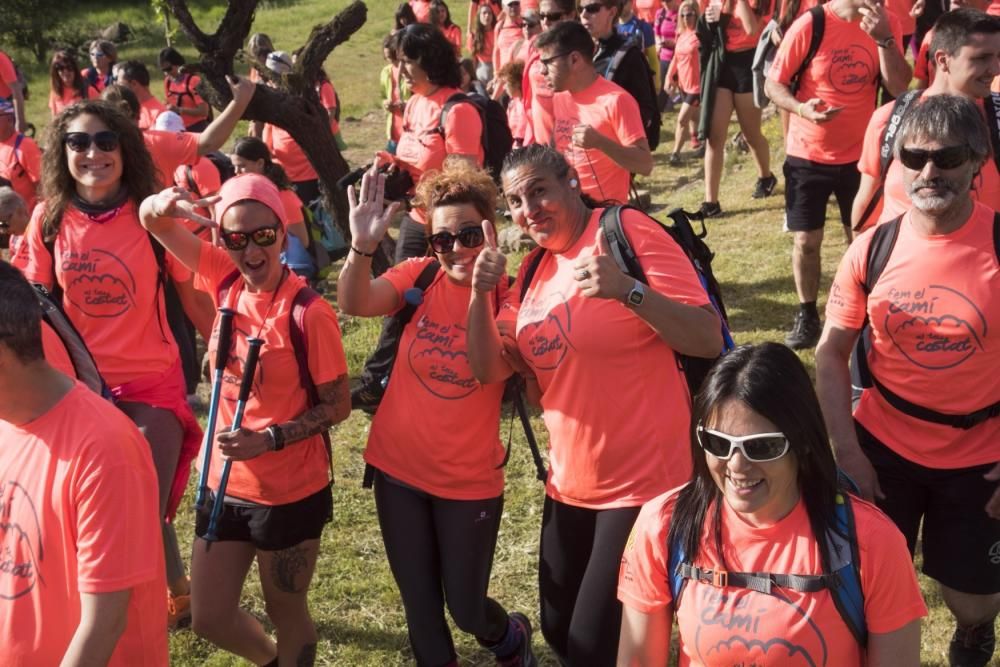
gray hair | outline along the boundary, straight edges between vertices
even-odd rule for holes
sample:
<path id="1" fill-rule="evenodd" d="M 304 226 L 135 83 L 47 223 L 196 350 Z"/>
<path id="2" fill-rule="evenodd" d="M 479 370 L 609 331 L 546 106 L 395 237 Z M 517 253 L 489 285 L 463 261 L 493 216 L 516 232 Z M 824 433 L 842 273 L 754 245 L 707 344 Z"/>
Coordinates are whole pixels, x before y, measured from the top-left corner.
<path id="1" fill-rule="evenodd" d="M 903 120 L 896 138 L 894 148 L 894 155 L 898 158 L 900 149 L 909 141 L 914 138 L 935 139 L 943 142 L 949 140 L 963 144 L 969 148 L 974 159 L 981 163 L 991 156 L 991 141 L 989 131 L 982 112 L 975 103 L 964 97 L 940 94 L 923 98 L 910 109 Z"/>
<path id="2" fill-rule="evenodd" d="M 5 220 L 17 211 L 22 208 L 26 210 L 26 206 L 24 201 L 18 193 L 8 186 L 0 187 L 0 220 Z"/>

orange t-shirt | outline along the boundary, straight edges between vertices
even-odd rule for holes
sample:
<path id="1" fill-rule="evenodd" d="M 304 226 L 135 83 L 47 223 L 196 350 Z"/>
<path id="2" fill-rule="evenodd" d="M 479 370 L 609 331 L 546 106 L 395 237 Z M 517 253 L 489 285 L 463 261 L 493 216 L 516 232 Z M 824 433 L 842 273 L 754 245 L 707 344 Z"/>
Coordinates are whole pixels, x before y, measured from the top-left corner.
<path id="1" fill-rule="evenodd" d="M 441 30 L 445 37 L 452 45 L 456 53 L 456 57 L 461 58 L 462 50 L 462 32 L 458 25 L 454 24 L 444 27 Z"/>
<path id="2" fill-rule="evenodd" d="M 903 35 L 911 35 L 915 32 L 916 26 L 916 18 L 909 15 L 913 5 L 913 0 L 885 0 L 885 7 L 892 17 L 898 22 Z M 896 41 L 900 48 L 902 48 L 902 41 Z"/>
<path id="3" fill-rule="evenodd" d="M 53 118 L 61 112 L 65 108 L 77 102 L 85 99 L 90 100 L 95 100 L 100 98 L 100 94 L 93 86 L 87 85 L 87 89 L 86 98 L 80 95 L 79 91 L 73 88 L 64 86 L 62 94 L 58 95 L 54 90 L 50 90 L 48 106 Z"/>
<path id="4" fill-rule="evenodd" d="M 12 667 L 59 664 L 80 623 L 80 594 L 100 594 L 130 589 L 126 626 L 108 664 L 114 667 L 166 667 L 168 663 L 165 581 L 156 478 L 148 444 L 132 422 L 110 403 L 78 383 L 59 402 L 41 416 L 20 427 L 0 420 L 0 506 L 3 510 L 0 531 L 0 664 Z"/>
<path id="5" fill-rule="evenodd" d="M 502 23 L 498 23 L 494 30 L 495 36 L 495 44 L 493 55 L 494 73 L 499 72 L 502 67 L 512 60 L 514 49 L 523 38 L 522 25 L 520 21 L 514 22 L 508 18 Z"/>
<path id="6" fill-rule="evenodd" d="M 797 99 L 803 101 L 818 97 L 830 107 L 844 107 L 842 111 L 827 122 L 818 124 L 791 113 L 786 151 L 788 155 L 824 164 L 847 164 L 858 160 L 862 151 L 863 130 L 876 106 L 876 95 L 880 69 L 878 49 L 873 39 L 860 28 L 860 20 L 851 22 L 841 19 L 827 4 L 824 8 L 825 26 L 821 45 L 801 78 Z M 811 14 L 805 14 L 792 24 L 783 39 L 768 76 L 787 87 L 808 52 L 813 26 Z M 890 20 L 897 43 L 901 41 L 898 24 Z"/>
<path id="7" fill-rule="evenodd" d="M 645 21 L 651 25 L 654 24 L 656 12 L 660 5 L 659 0 L 634 0 L 634 12 L 641 20 Z"/>
<path id="8" fill-rule="evenodd" d="M 756 31 L 749 35 L 745 31 L 741 20 L 731 11 L 736 0 L 724 0 L 723 13 L 728 14 L 730 19 L 725 30 L 725 51 L 730 52 L 737 52 L 755 48 L 760 36 L 767 22 L 766 17 L 758 17 L 758 26 Z M 700 15 L 703 15 L 711 0 L 700 0 Z M 747 0 L 751 10 L 756 10 L 759 4 L 759 0 Z"/>
<path id="9" fill-rule="evenodd" d="M 337 109 L 337 97 L 333 83 L 328 80 L 320 83 L 317 90 L 322 106 L 329 112 Z M 340 131 L 339 122 L 331 116 L 330 123 L 331 133 L 335 135 Z"/>
<path id="10" fill-rule="evenodd" d="M 933 82 L 936 71 L 936 66 L 930 53 L 930 43 L 933 37 L 934 31 L 933 26 L 925 35 L 914 61 L 914 78 L 921 82 L 921 87 L 929 87 Z"/>
<path id="11" fill-rule="evenodd" d="M 494 31 L 489 30 L 484 33 L 484 43 L 482 49 L 476 52 L 472 35 L 469 35 L 467 39 L 467 50 L 472 53 L 478 62 L 489 63 L 493 63 L 493 54 L 496 36 Z"/>
<path id="12" fill-rule="evenodd" d="M 699 48 L 700 42 L 695 31 L 691 30 L 685 30 L 679 34 L 676 40 L 673 57 L 668 70 L 668 80 L 676 84 L 683 93 L 693 95 L 700 95 L 700 71 Z"/>
<path id="13" fill-rule="evenodd" d="M 623 146 L 628 146 L 646 138 L 638 105 L 634 97 L 618 85 L 598 76 L 591 85 L 579 92 L 562 91 L 555 94 L 553 100 L 555 149 L 564 155 L 580 176 L 581 191 L 600 201 L 628 202 L 630 177 L 628 170 L 614 162 L 608 155 L 598 149 L 585 149 L 572 145 L 572 134 L 575 126 L 581 124 L 589 125 L 602 135 Z"/>
<path id="14" fill-rule="evenodd" d="M 56 330 L 43 319 L 41 325 L 43 351 L 47 364 L 71 378 L 77 378 L 76 369 L 68 350 Z"/>
<path id="15" fill-rule="evenodd" d="M 5 52 L 0 51 L 0 98 L 11 98 L 12 92 L 8 84 L 17 80 L 16 70 L 13 62 Z"/>
<path id="16" fill-rule="evenodd" d="M 157 98 L 151 96 L 147 99 L 140 102 L 140 107 L 138 123 L 139 128 L 143 130 L 153 129 L 155 125 L 155 120 L 158 115 L 167 109 Z"/>
<path id="17" fill-rule="evenodd" d="M 45 211 L 44 204 L 37 206 L 27 231 L 28 263 L 23 272 L 29 281 L 42 284 L 51 290 L 54 274 L 62 289 L 64 310 L 85 341 L 108 385 L 115 387 L 140 378 L 163 375 L 178 362 L 178 350 L 167 322 L 163 290 L 158 285 L 158 269 L 149 236 L 139 223 L 135 206 L 128 201 L 118 209 L 92 218 L 71 204 L 66 208 L 54 246 L 55 263 L 43 243 L 41 226 Z M 191 274 L 167 253 L 166 266 L 175 280 L 183 283 Z"/>
<path id="18" fill-rule="evenodd" d="M 24 236 L 20 235 L 10 234 L 8 244 L 8 253 L 9 263 L 16 268 L 23 271 L 28 262 L 27 249 L 27 245 L 24 241 Z"/>
<path id="19" fill-rule="evenodd" d="M 880 154 L 882 135 L 892 113 L 893 103 L 890 102 L 876 110 L 871 118 L 864 135 L 864 147 L 858 165 L 859 171 L 876 179 L 880 179 Z M 880 223 L 894 219 L 911 208 L 912 204 L 903 184 L 903 168 L 899 160 L 893 159 L 887 171 L 881 203 L 881 213 L 878 208 L 872 217 Z M 984 164 L 978 177 L 973 180 L 972 197 L 995 209 L 1000 208 L 1000 176 L 995 161 L 991 155 Z M 977 105 L 983 110 L 983 100 L 976 100 Z"/>
<path id="20" fill-rule="evenodd" d="M 286 217 L 286 226 L 304 222 L 304 215 L 302 209 L 303 203 L 294 190 L 290 189 L 279 190 L 280 198 L 285 209 Z"/>
<path id="21" fill-rule="evenodd" d="M 217 193 L 221 186 L 221 177 L 218 169 L 208 157 L 200 157 L 194 164 L 177 166 L 173 173 L 173 183 L 190 191 L 197 196 L 203 198 Z M 190 176 L 187 172 L 190 168 Z"/>
<path id="22" fill-rule="evenodd" d="M 513 297 L 501 313 L 500 320 L 516 320 L 517 340 L 522 356 L 534 371 L 542 391 L 543 418 L 550 436 L 550 473 L 546 490 L 550 497 L 566 504 L 596 509 L 636 506 L 688 480 L 691 470 L 689 434 L 690 402 L 687 387 L 674 354 L 652 328 L 619 301 L 582 297 L 576 284 L 574 265 L 578 259 L 593 256 L 597 251 L 600 210 L 594 210 L 578 242 L 562 254 L 545 253 L 521 305 L 516 304 L 524 271 L 510 291 Z M 624 229 L 654 290 L 676 301 L 697 307 L 709 302 L 689 259 L 658 224 L 637 211 L 623 211 Z"/>
<path id="23" fill-rule="evenodd" d="M 864 665 L 862 649 L 837 610 L 829 590 L 809 594 L 784 588 L 772 595 L 736 587 L 716 587 L 709 583 L 687 580 L 674 616 L 680 635 L 680 667 L 728 667 L 739 664 L 761 667 L 787 667 L 793 665 Z M 927 614 L 905 540 L 893 522 L 874 506 L 852 496 L 866 624 L 870 633 L 888 634 Z M 771 526 L 754 528 L 724 502 L 722 514 L 722 539 L 725 567 L 716 550 L 712 518 L 707 518 L 695 566 L 716 570 L 814 575 L 823 573 L 819 546 L 812 531 L 804 501 L 800 500 L 789 514 Z M 670 523 L 679 490 L 675 489 L 647 503 L 639 514 L 623 554 L 617 595 L 625 606 L 647 614 L 659 612 L 672 602 L 667 541 Z"/>
<path id="24" fill-rule="evenodd" d="M 407 484 L 438 497 L 460 500 L 477 500 L 497 497 L 503 493 L 503 470 L 501 466 L 505 453 L 499 437 L 500 406 L 505 383 L 482 385 L 474 378 L 466 352 L 466 321 L 471 288 L 454 283 L 441 270 L 427 289 L 411 321 L 403 330 L 399 349 L 384 399 L 372 422 L 365 457 L 366 462 Z M 396 289 L 401 308 L 405 291 L 413 287 L 420 273 L 432 257 L 410 259 L 381 275 Z"/>
<path id="25" fill-rule="evenodd" d="M 530 117 L 533 139 L 534 143 L 551 145 L 554 122 L 554 99 L 555 92 L 551 87 L 542 71 L 541 56 L 532 39 L 529 43 L 526 53 L 525 62 L 525 74 L 522 83 L 522 92 Z"/>
<path id="26" fill-rule="evenodd" d="M 1000 289 L 1000 272 L 993 244 L 993 210 L 977 202 L 971 218 L 959 229 L 947 235 L 925 237 L 912 227 L 909 214 L 904 215 L 896 245 L 879 280 L 867 300 L 863 291 L 866 257 L 873 231 L 866 232 L 853 242 L 842 259 L 826 305 L 827 322 L 847 329 L 860 329 L 867 313 L 872 324 L 872 350 L 869 359 L 872 375 L 891 391 L 912 402 L 949 414 L 966 414 L 1000 401 L 1000 345 L 993 346 L 1000 323 L 1000 304 L 995 297 Z M 904 415 L 890 406 L 876 389 L 865 391 L 853 417 L 873 435 L 903 457 L 922 466 L 938 469 L 953 469 L 1000 462 L 1000 419 L 990 419 L 970 430 L 935 424 Z"/>
<path id="27" fill-rule="evenodd" d="M 182 75 L 181 81 L 177 81 L 167 75 L 164 80 L 164 99 L 174 106 L 185 109 L 194 108 L 204 103 L 204 99 L 195 91 L 201 81 L 200 77 L 193 75 Z M 200 115 L 193 115 L 183 114 L 181 117 L 185 127 L 189 127 L 208 118 L 208 114 Z"/>
<path id="28" fill-rule="evenodd" d="M 430 0 L 409 0 L 410 6 L 413 10 L 417 20 L 420 23 L 429 23 Z"/>
<path id="29" fill-rule="evenodd" d="M 224 304 L 218 303 L 218 284 L 237 269 L 226 252 L 203 241 L 194 286 L 209 293 L 217 306 L 225 305 L 235 310 L 232 347 L 223 377 L 217 433 L 232 424 L 246 356 L 248 336 L 265 340 L 260 354 L 256 377 L 243 419 L 243 427 L 255 431 L 298 418 L 307 410 L 308 402 L 305 390 L 301 388 L 297 364 L 289 336 L 292 303 L 296 294 L 306 283 L 304 279 L 288 271 L 276 292 L 251 293 L 245 289 L 242 278 L 238 277 L 230 288 Z M 233 462 L 226 495 L 265 505 L 279 505 L 295 502 L 319 491 L 330 482 L 328 457 L 323 439 L 318 433 L 303 441 L 291 442 L 280 452 L 267 452 L 250 460 Z M 331 306 L 322 299 L 316 299 L 307 309 L 304 318 L 310 376 L 316 386 L 331 382 L 348 373 L 337 318 Z M 208 486 L 217 489 L 223 463 L 218 447 L 213 447 Z M 218 340 L 218 322 L 216 318 L 208 348 L 209 359 L 214 362 Z"/>
<path id="30" fill-rule="evenodd" d="M 42 155 L 37 143 L 31 138 L 24 135 L 18 143 L 18 134 L 14 133 L 4 141 L 0 141 L 0 177 L 11 181 L 11 186 L 24 200 L 28 211 L 31 212 L 37 202 L 37 196 L 41 178 L 42 168 Z"/>
<path id="31" fill-rule="evenodd" d="M 165 187 L 172 182 L 174 175 L 178 168 L 184 165 L 193 165 L 199 161 L 199 134 L 186 132 L 173 132 L 151 129 L 143 131 L 143 138 L 158 173 L 158 179 Z"/>
<path id="32" fill-rule="evenodd" d="M 481 143 L 482 123 L 478 110 L 470 103 L 454 104 L 446 115 L 443 136 L 441 130 L 441 111 L 448 98 L 461 91 L 457 89 L 443 87 L 429 96 L 414 93 L 407 103 L 403 119 L 404 127 L 397 146 L 396 157 L 413 177 L 414 182 L 418 182 L 426 171 L 441 169 L 447 155 L 456 154 L 473 155 L 477 157 L 477 163 L 481 165 L 484 156 Z"/>
<path id="33" fill-rule="evenodd" d="M 811 9 L 819 4 L 819 0 L 800 0 L 796 15 L 790 19 L 793 21 Z M 787 10 L 787 0 L 777 0 L 774 16 L 777 17 L 783 17 Z"/>
<path id="34" fill-rule="evenodd" d="M 299 182 L 316 180 L 318 176 L 305 154 L 289 132 L 279 127 L 271 124 L 264 124 L 262 139 L 268 146 L 273 159 L 283 167 L 289 179 L 293 182 Z"/>

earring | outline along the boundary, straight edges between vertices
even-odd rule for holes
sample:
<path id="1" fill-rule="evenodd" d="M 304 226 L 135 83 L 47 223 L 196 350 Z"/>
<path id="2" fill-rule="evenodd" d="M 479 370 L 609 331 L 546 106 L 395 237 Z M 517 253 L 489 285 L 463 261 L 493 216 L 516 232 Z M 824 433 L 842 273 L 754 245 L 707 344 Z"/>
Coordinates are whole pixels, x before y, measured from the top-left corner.
<path id="1" fill-rule="evenodd" d="M 569 181 L 570 186 L 573 188 L 577 187 L 579 184 L 578 180 L 572 177 Z"/>

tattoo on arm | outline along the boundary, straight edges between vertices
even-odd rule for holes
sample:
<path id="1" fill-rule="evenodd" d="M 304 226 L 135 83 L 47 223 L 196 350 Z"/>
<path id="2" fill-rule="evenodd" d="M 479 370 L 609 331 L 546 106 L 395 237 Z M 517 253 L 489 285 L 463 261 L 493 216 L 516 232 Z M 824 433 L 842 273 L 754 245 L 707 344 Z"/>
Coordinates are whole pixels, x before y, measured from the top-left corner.
<path id="1" fill-rule="evenodd" d="M 290 548 L 273 552 L 271 567 L 271 575 L 278 589 L 286 593 L 300 593 L 300 589 L 296 584 L 301 575 L 308 567 L 307 557 L 307 551 L 305 547 L 299 545 Z"/>
<path id="2" fill-rule="evenodd" d="M 293 443 L 325 431 L 335 424 L 346 418 L 350 413 L 350 396 L 348 376 L 345 374 L 330 382 L 317 386 L 317 392 L 319 396 L 319 404 L 305 412 L 296 419 L 280 425 L 287 443 Z"/>

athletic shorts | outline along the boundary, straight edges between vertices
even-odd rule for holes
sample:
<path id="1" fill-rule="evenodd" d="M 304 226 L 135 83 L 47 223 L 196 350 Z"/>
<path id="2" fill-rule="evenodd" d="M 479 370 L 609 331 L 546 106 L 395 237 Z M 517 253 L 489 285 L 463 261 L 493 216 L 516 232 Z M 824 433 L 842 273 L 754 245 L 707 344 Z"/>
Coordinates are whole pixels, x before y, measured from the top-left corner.
<path id="1" fill-rule="evenodd" d="M 692 106 L 700 106 L 700 93 L 681 93 L 681 102 L 688 104 Z"/>
<path id="2" fill-rule="evenodd" d="M 877 440 L 855 421 L 859 443 L 874 467 L 885 499 L 878 502 L 878 506 L 894 521 L 906 538 L 911 554 L 915 551 L 919 527 L 923 521 L 922 537 L 923 573 L 956 591 L 970 594 L 991 595 L 1000 592 L 1000 522 L 989 518 L 984 509 L 999 483 L 986 481 L 982 476 L 992 468 L 992 464 L 956 469 L 932 469 L 914 463 L 902 457 Z"/>
<path id="3" fill-rule="evenodd" d="M 825 225 L 827 204 L 831 194 L 836 196 L 842 224 L 850 225 L 852 204 L 860 183 L 860 173 L 857 169 L 857 162 L 837 165 L 827 165 L 788 155 L 783 166 L 787 227 L 787 231 L 812 231 L 822 229 Z"/>
<path id="4" fill-rule="evenodd" d="M 295 546 L 306 540 L 319 539 L 326 523 L 332 521 L 332 488 L 328 485 L 314 494 L 289 504 L 272 506 L 258 504 L 229 497 L 225 499 L 218 521 L 217 532 L 219 541 L 251 542 L 256 549 L 263 551 L 277 551 Z M 204 508 L 197 512 L 195 531 L 196 537 L 203 538 L 207 532 L 211 509 L 215 501 L 215 495 L 211 492 Z"/>
<path id="5" fill-rule="evenodd" d="M 753 93 L 753 79 L 752 66 L 755 50 L 751 48 L 743 51 L 726 51 L 721 63 L 719 77 L 716 84 L 718 88 L 725 88 L 736 94 Z"/>

